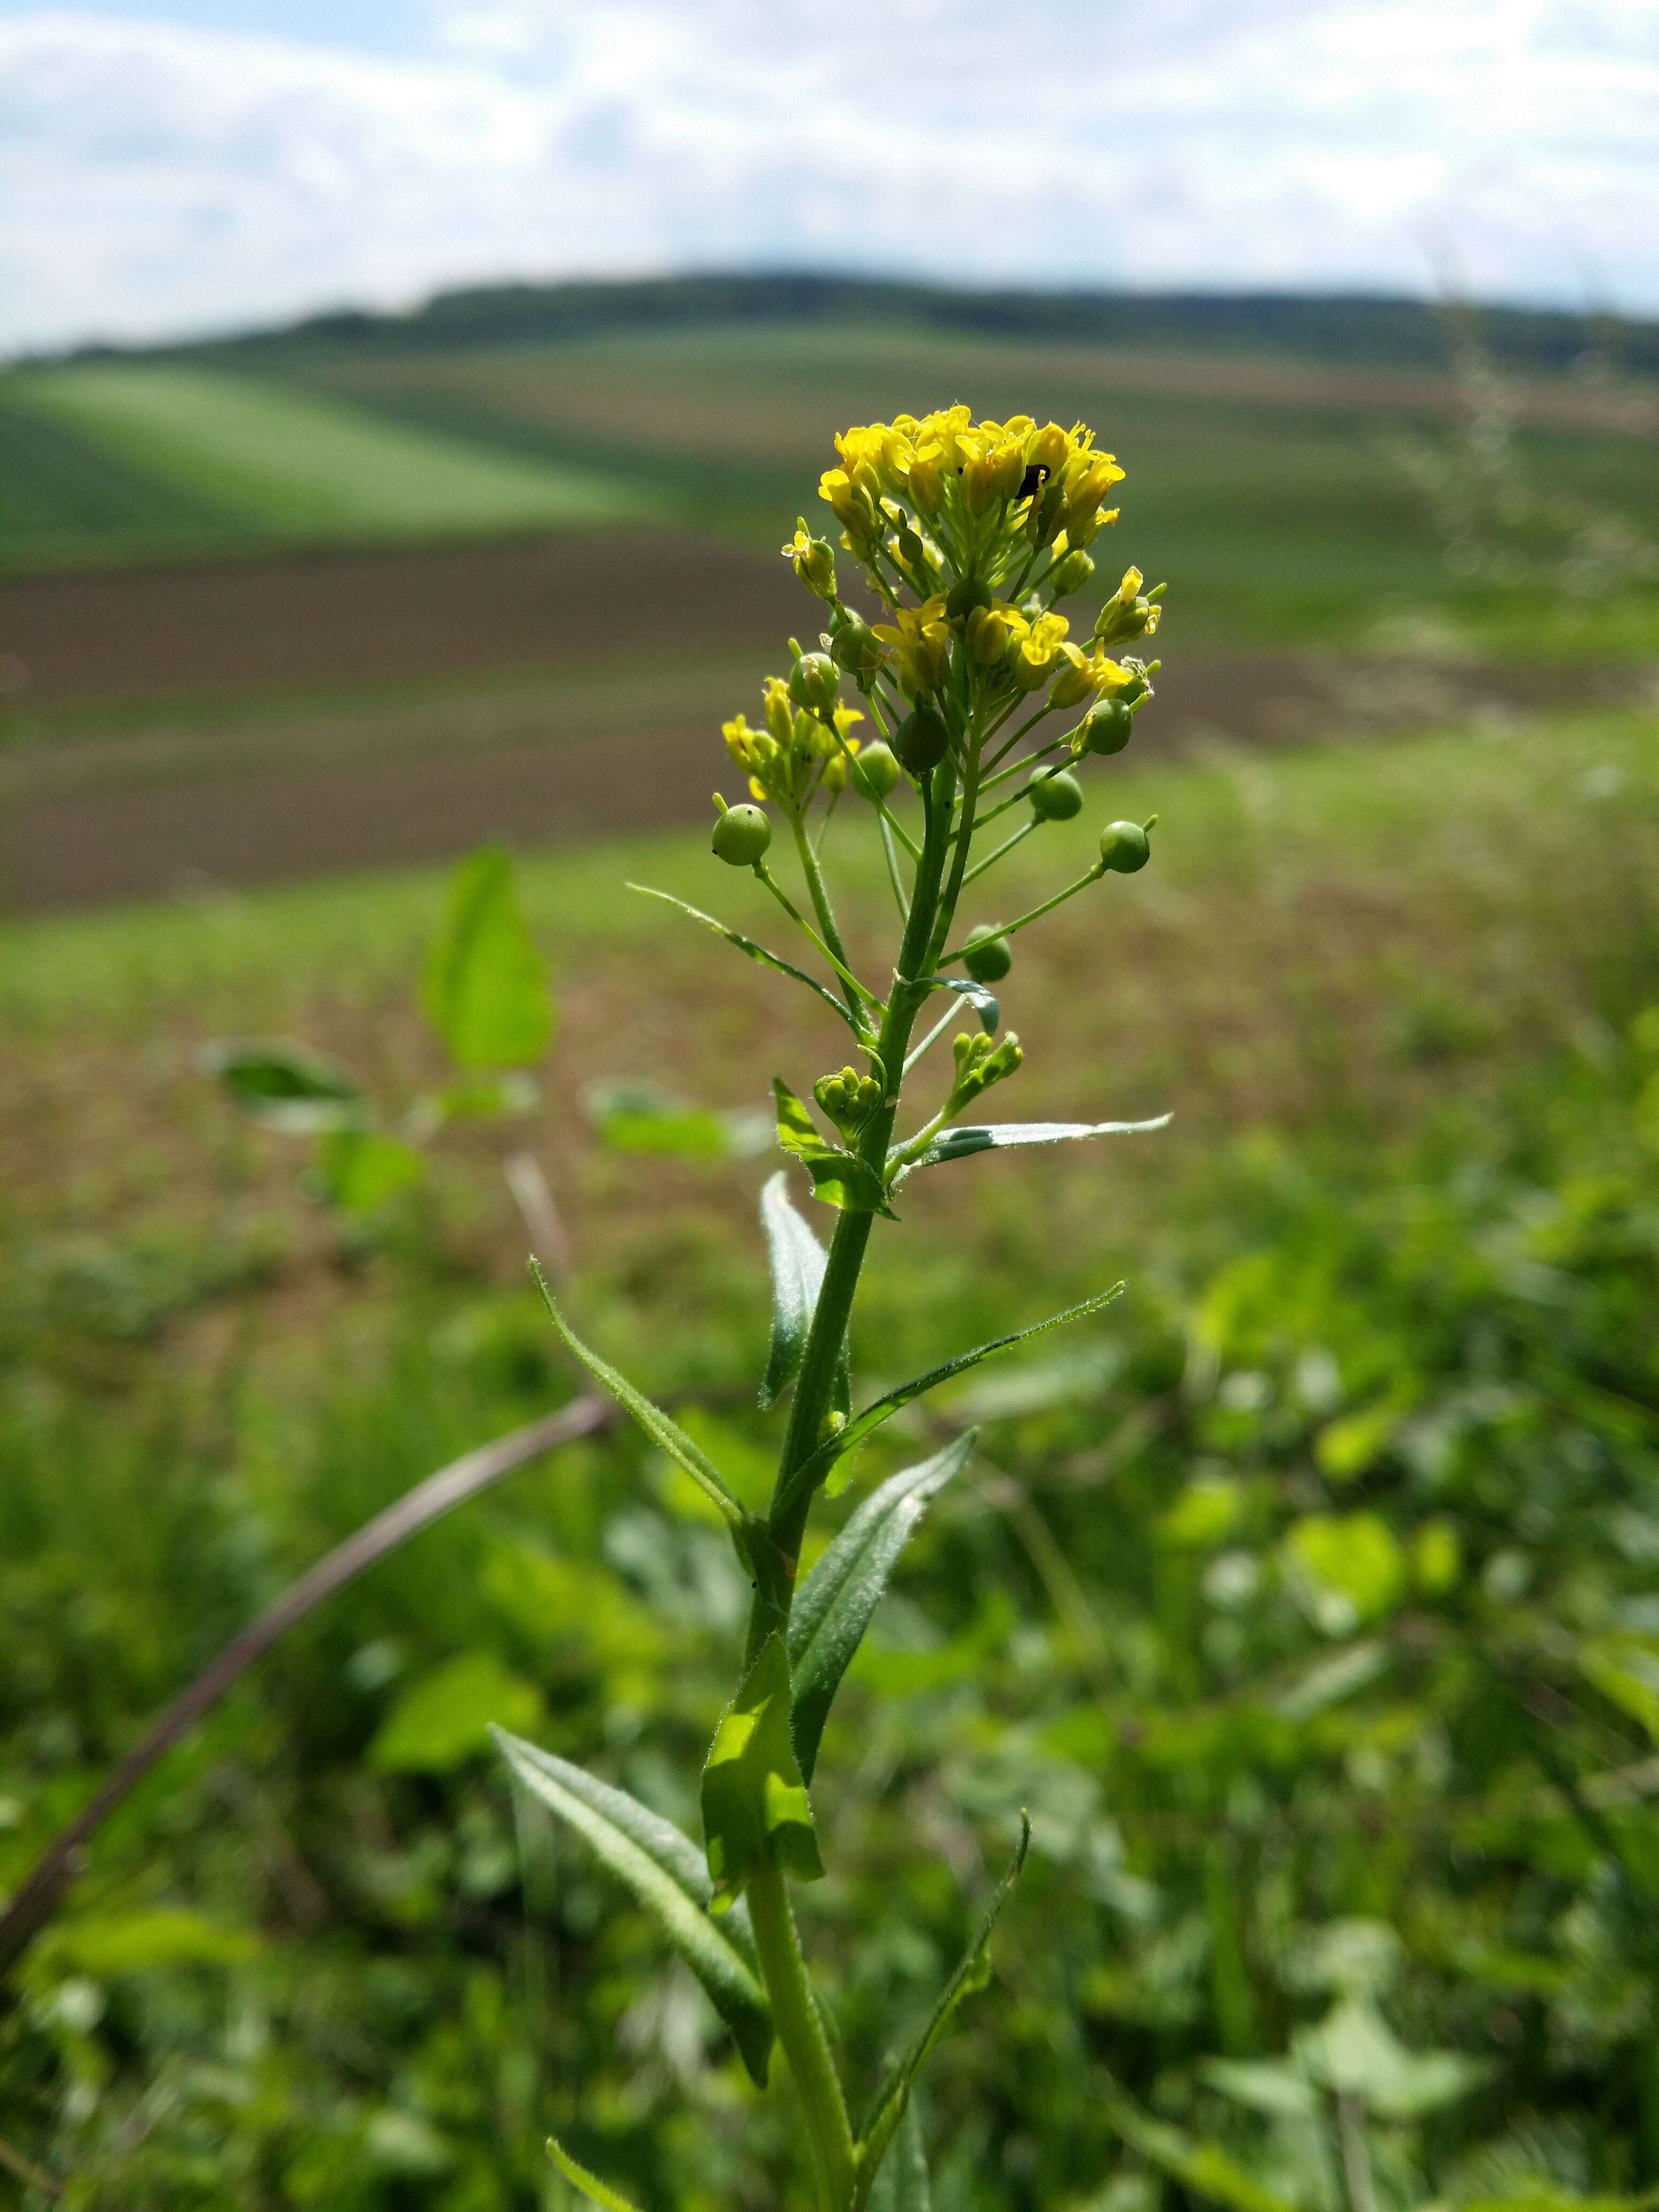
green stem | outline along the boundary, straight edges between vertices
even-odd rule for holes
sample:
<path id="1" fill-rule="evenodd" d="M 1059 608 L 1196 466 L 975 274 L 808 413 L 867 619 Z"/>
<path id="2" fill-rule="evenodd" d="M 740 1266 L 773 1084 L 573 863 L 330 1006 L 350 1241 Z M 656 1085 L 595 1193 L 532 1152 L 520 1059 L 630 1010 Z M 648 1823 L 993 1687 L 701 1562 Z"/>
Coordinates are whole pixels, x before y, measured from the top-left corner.
<path id="1" fill-rule="evenodd" d="M 1034 815 L 999 847 L 969 868 L 963 878 L 965 889 L 1041 825 L 1041 819 Z"/>
<path id="2" fill-rule="evenodd" d="M 802 815 L 794 811 L 790 817 L 797 852 L 828 954 L 845 987 L 867 999 L 870 995 L 852 974 L 829 897 L 827 888 Z"/>
<path id="3" fill-rule="evenodd" d="M 805 2110 L 824 2212 L 845 2212 L 851 2202 L 854 2177 L 854 2149 L 846 2105 L 806 1972 L 782 1874 L 775 1867 L 763 1866 L 750 1874 L 746 1892 L 757 1956 L 771 2003 L 774 2023 Z"/>
<path id="4" fill-rule="evenodd" d="M 998 934 L 1006 938 L 1048 914 L 1073 895 L 1099 879 L 1104 872 L 1103 866 L 1097 864 L 1051 897 L 1000 928 Z M 963 945 L 940 956 L 936 963 L 936 972 L 960 960 L 967 948 Z"/>
<path id="5" fill-rule="evenodd" d="M 862 1018 L 858 1002 L 860 999 L 879 1012 L 882 1004 L 857 978 L 811 926 L 769 872 L 763 861 L 757 861 L 753 871 L 788 915 L 806 935 L 841 980 L 853 1012 Z"/>

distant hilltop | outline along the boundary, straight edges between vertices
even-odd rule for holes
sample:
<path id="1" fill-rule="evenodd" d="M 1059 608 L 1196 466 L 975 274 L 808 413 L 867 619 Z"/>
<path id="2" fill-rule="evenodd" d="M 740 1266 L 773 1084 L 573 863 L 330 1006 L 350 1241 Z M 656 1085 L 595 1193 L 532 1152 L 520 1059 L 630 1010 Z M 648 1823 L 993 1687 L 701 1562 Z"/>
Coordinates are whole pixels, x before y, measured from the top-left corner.
<path id="1" fill-rule="evenodd" d="M 1627 374 L 1659 376 L 1659 321 L 1509 306 L 1437 305 L 1413 299 L 1361 295 L 971 289 L 853 276 L 766 271 L 543 283 L 513 282 L 445 291 L 409 312 L 335 309 L 280 326 L 179 346 L 83 349 L 76 358 L 244 353 L 322 347 L 380 351 L 553 342 L 635 330 L 747 322 L 900 323 L 1039 341 L 1273 355 L 1353 367 L 1444 367 L 1462 334 L 1476 335 L 1489 358 L 1516 370 L 1562 374 L 1589 356 Z"/>

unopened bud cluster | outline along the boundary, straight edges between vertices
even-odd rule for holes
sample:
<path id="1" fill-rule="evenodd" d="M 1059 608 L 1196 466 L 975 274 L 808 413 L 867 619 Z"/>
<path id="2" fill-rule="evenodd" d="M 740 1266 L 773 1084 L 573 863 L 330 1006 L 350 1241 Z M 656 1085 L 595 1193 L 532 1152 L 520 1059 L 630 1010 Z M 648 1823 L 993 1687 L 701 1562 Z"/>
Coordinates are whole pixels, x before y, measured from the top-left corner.
<path id="1" fill-rule="evenodd" d="M 996 1084 L 1012 1075 L 1023 1063 L 1024 1054 L 1017 1036 L 1011 1033 L 998 1042 L 982 1034 L 959 1034 L 953 1042 L 955 1076 L 946 1108 L 947 1114 L 955 1114 Z"/>

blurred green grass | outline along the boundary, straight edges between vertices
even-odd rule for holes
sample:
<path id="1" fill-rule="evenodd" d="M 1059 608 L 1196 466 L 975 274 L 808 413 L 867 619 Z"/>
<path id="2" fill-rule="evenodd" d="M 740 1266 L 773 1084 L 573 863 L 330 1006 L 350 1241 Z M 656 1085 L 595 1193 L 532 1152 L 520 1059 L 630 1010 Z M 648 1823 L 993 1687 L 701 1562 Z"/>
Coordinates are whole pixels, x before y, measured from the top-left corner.
<path id="1" fill-rule="evenodd" d="M 1161 811 L 1156 866 L 1066 908 L 1019 959 L 1002 995 L 1030 1055 L 1010 1113 L 1177 1113 L 1169 1135 L 1056 1163 L 980 1158 L 918 1182 L 879 1254 L 854 1344 L 863 1389 L 1125 1275 L 1068 1391 L 983 1400 L 996 1469 L 935 1513 L 830 1724 L 823 1770 L 835 1879 L 802 1904 L 859 2079 L 928 1999 L 1018 1802 L 1036 1815 L 1036 1861 L 998 1946 L 1000 1986 L 944 2048 L 928 2112 L 942 2208 L 1182 2205 L 1114 2131 L 1099 2071 L 1324 2212 L 1335 2203 L 1206 2083 L 1206 2057 L 1270 2058 L 1316 2008 L 1293 1965 L 1311 1932 L 1356 1914 L 1390 1923 L 1406 1958 L 1390 2012 L 1403 2037 L 1493 2058 L 1489 2089 L 1385 2146 L 1388 2206 L 1633 2189 L 1659 2174 L 1650 1905 L 1659 1881 L 1645 1726 L 1577 1670 L 1575 1652 L 1646 1650 L 1659 1430 L 1650 1312 L 1659 1289 L 1659 1074 L 1643 1011 L 1659 1001 L 1659 763 L 1651 718 L 1632 714 L 1104 773 L 1089 813 Z M 0 1885 L 12 1877 L 151 1711 L 295 1571 L 438 1462 L 573 1389 L 523 1281 L 500 1147 L 532 1143 L 571 1225 L 583 1325 L 650 1389 L 705 1393 L 707 1440 L 746 1468 L 774 1431 L 745 1409 L 766 1335 L 755 1164 L 641 1161 L 598 1149 L 579 1108 L 592 1075 L 647 1077 L 719 1107 L 753 1102 L 775 1069 L 801 1083 L 842 1051 L 813 1004 L 617 887 L 635 874 L 760 927 L 696 840 L 527 862 L 523 884 L 562 1007 L 538 1117 L 447 1152 L 435 1190 L 345 1236 L 303 1202 L 295 1155 L 231 1119 L 193 1060 L 209 1036 L 286 1030 L 345 1055 L 393 1103 L 430 1077 L 412 982 L 442 891 L 430 874 L 192 902 L 1 932 L 0 1639 Z M 428 1535 L 299 1632 L 113 1823 L 0 2032 L 0 2136 L 112 2203 L 488 2210 L 546 2203 L 537 2145 L 550 2124 L 651 2207 L 788 2203 L 780 2100 L 757 2123 L 697 2002 L 581 1860 L 514 1819 L 498 1774 L 464 1747 L 433 1771 L 386 1771 L 398 1701 L 489 1676 L 546 1741 L 685 1819 L 746 1594 L 725 1549 L 633 1439 L 567 1454 Z M 839 824 L 830 842 L 857 945 L 878 942 L 878 862 Z M 1626 1874 L 1553 1789 L 1547 1753 L 1603 1788 Z M 1063 829 L 1039 871 L 1012 870 L 993 915 L 1066 866 Z M 1428 1527 L 1455 1532 L 1453 1581 L 1425 1579 Z M 1544 1720 L 1481 1672 L 1480 1650 L 1514 1669 Z"/>

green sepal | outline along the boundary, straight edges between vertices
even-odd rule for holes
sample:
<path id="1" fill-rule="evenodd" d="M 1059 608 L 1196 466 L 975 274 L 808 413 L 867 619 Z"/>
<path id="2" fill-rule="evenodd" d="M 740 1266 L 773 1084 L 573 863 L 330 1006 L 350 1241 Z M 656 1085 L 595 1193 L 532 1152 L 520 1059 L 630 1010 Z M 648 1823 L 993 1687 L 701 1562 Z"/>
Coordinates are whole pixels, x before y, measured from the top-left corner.
<path id="1" fill-rule="evenodd" d="M 988 1975 L 989 1940 L 1010 1893 L 1024 1867 L 1030 1837 L 1030 1815 L 1022 1810 L 1020 1838 L 1012 1860 L 996 1889 L 979 1929 L 945 1987 L 922 2030 L 887 2075 L 857 2147 L 853 2212 L 864 2211 L 884 2155 L 903 2118 L 915 2078 L 963 1996 L 982 1985 Z"/>
<path id="2" fill-rule="evenodd" d="M 672 906 L 707 927 L 755 961 L 804 984 L 828 1004 L 849 1027 L 862 1045 L 867 1042 L 868 1032 L 866 1026 L 849 1009 L 845 1002 L 809 974 L 773 953 L 743 933 L 730 927 L 675 896 L 644 884 L 629 884 L 625 887 Z"/>
<path id="3" fill-rule="evenodd" d="M 811 1177 L 815 1197 L 847 1211 L 875 1212 L 894 1218 L 879 1173 L 866 1160 L 825 1139 L 803 1103 L 780 1078 L 773 1078 L 778 1141 L 781 1148 L 800 1162 Z"/>
<path id="4" fill-rule="evenodd" d="M 576 1335 L 566 1321 L 536 1260 L 529 1267 L 556 1328 L 571 1352 L 634 1419 L 640 1428 L 704 1491 L 735 1533 L 745 1521 L 743 1505 L 707 1454 L 667 1415 Z"/>
<path id="5" fill-rule="evenodd" d="M 791 1729 L 791 1690 L 788 1662 L 783 1636 L 775 1630 L 764 1644 L 716 1728 L 703 1773 L 702 1797 L 706 1848 L 716 1911 L 736 1899 L 757 1866 L 771 1865 L 805 1881 L 819 1880 L 823 1873 L 807 1792 L 794 1751 Z"/>
<path id="6" fill-rule="evenodd" d="M 823 1483 L 832 1495 L 843 1487 L 850 1472 L 850 1456 L 872 1432 L 915 1399 L 987 1359 L 1049 1329 L 1091 1315 L 1121 1296 L 1125 1285 L 1121 1282 L 1107 1291 L 1036 1324 L 960 1354 L 875 1401 L 830 1437 L 793 1473 L 784 1504 Z M 843 1470 L 836 1464 L 845 1457 L 848 1463 Z"/>
<path id="7" fill-rule="evenodd" d="M 492 1737 L 508 1765 L 514 1784 L 581 1835 L 602 1863 L 653 1917 L 665 1937 L 690 1966 L 733 2035 L 747 2070 L 758 2087 L 766 2083 L 773 2039 L 772 2018 L 756 1957 L 746 1909 L 740 1907 L 717 1924 L 710 1916 L 713 1893 L 703 1856 L 680 1830 L 630 1796 L 520 1738 L 495 1728 Z"/>
<path id="8" fill-rule="evenodd" d="M 637 2212 L 629 2200 L 574 2160 L 550 2134 L 545 2146 L 550 2160 L 568 2183 L 602 2212 Z"/>
<path id="9" fill-rule="evenodd" d="M 811 1780 L 823 1727 L 836 1690 L 880 1600 L 899 1554 L 932 1499 L 962 1470 L 975 1447 L 975 1432 L 970 1430 L 929 1460 L 892 1476 L 861 1504 L 800 1585 L 789 1617 L 788 1652 L 793 1686 L 792 1722 L 796 1752 L 805 1780 Z"/>
<path id="10" fill-rule="evenodd" d="M 769 1179 L 761 1194 L 761 1215 L 768 1243 L 773 1290 L 772 1334 L 759 1401 L 763 1410 L 770 1407 L 794 1380 L 799 1372 L 826 1267 L 826 1256 L 814 1233 L 788 1198 L 787 1172 L 781 1170 Z M 851 1407 L 848 1344 L 844 1339 L 832 1389 L 831 1409 L 845 1414 Z"/>

